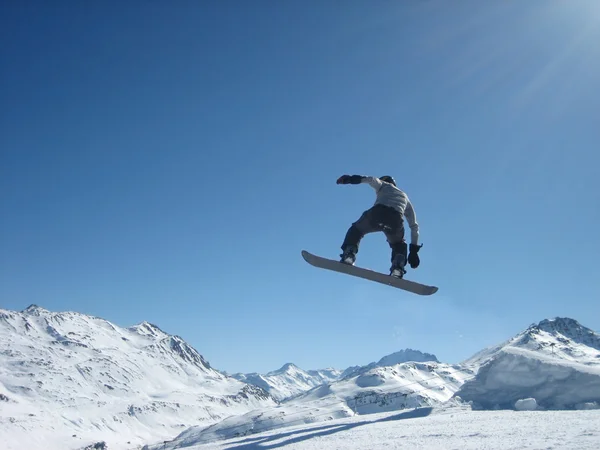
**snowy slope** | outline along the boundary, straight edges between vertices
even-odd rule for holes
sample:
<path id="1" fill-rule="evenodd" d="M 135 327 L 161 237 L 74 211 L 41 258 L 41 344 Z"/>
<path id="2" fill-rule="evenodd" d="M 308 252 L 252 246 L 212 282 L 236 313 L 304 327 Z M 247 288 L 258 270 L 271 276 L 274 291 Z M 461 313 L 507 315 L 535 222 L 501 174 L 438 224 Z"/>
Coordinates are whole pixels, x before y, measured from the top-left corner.
<path id="1" fill-rule="evenodd" d="M 234 436 L 258 433 L 264 431 L 311 423 L 326 422 L 359 414 L 370 414 L 425 406 L 438 405 L 448 401 L 464 382 L 474 374 L 469 369 L 435 362 L 409 362 L 359 371 L 357 375 L 317 387 L 281 403 L 278 407 L 258 409 L 237 417 L 231 417 L 209 427 L 199 426 L 188 429 L 170 443 L 171 448 L 185 447 L 194 443 L 209 442 Z"/>
<path id="2" fill-rule="evenodd" d="M 534 397 L 540 406 L 569 407 L 588 409 L 598 407 L 594 402 L 600 391 L 598 372 L 600 342 L 598 335 L 571 319 L 554 319 L 542 321 L 500 345 L 481 351 L 463 364 L 451 365 L 438 362 L 434 355 L 406 352 L 400 352 L 365 366 L 346 369 L 338 381 L 328 383 L 286 400 L 276 407 L 259 409 L 206 427 L 200 426 L 188 429 L 165 447 L 177 448 L 241 436 L 310 424 L 335 422 L 358 415 L 362 416 L 409 409 L 460 405 L 463 400 L 473 401 L 476 407 L 508 407 L 513 409 L 518 400 Z M 406 354 L 408 359 L 421 359 L 422 362 L 400 362 Z M 523 405 L 531 406 L 532 401 L 524 401 Z M 365 448 L 373 448 L 370 442 Z M 598 414 L 589 416 L 600 418 Z M 444 446 L 441 440 L 438 445 Z"/>
<path id="3" fill-rule="evenodd" d="M 455 406 L 435 408 L 426 407 L 398 412 L 379 413 L 366 416 L 355 415 L 347 418 L 332 419 L 324 423 L 300 423 L 283 430 L 279 429 L 250 435 L 230 436 L 224 440 L 208 443 L 189 441 L 185 442 L 171 443 L 149 446 L 148 450 L 172 450 L 176 449 L 195 450 L 251 450 L 284 448 L 288 450 L 336 450 L 451 449 L 478 450 L 483 449 L 506 450 L 526 449 L 535 450 L 557 449 L 566 450 L 595 450 L 599 448 L 600 438 L 600 411 L 554 411 L 540 412 L 488 411 L 471 411 L 465 408 Z"/>
<path id="4" fill-rule="evenodd" d="M 337 404 L 350 409 L 353 413 L 367 414 L 411 408 L 436 405 L 448 401 L 459 388 L 473 373 L 459 366 L 433 362 L 422 363 L 418 362 L 410 362 L 374 368 L 336 382 L 313 389 L 284 403 L 284 407 L 304 407 L 308 405 L 320 408 L 324 405 L 333 405 Z"/>
<path id="5" fill-rule="evenodd" d="M 320 370 L 312 370 L 306 371 L 298 367 L 291 363 L 288 363 L 278 370 L 264 374 L 252 373 L 247 374 L 237 373 L 230 376 L 241 381 L 255 385 L 270 393 L 274 398 L 281 401 L 289 397 L 297 395 L 319 385 L 337 380 L 343 371 L 331 368 Z"/>
<path id="6" fill-rule="evenodd" d="M 115 445 L 130 442 L 134 444 L 174 437 L 181 430 L 199 423 L 213 423 L 232 414 L 243 414 L 256 408 L 275 405 L 276 401 L 263 390 L 226 376 L 213 369 L 199 353 L 178 337 L 167 334 L 154 325 L 145 322 L 130 328 L 121 328 L 105 320 L 73 312 L 54 313 L 32 305 L 21 313 L 0 309 L 0 434 L 10 437 L 6 449 L 62 448 L 78 448 L 93 441 L 102 441 Z"/>
<path id="7" fill-rule="evenodd" d="M 600 402 L 600 335 L 569 318 L 555 318 L 532 325 L 525 331 L 498 346 L 483 350 L 464 363 L 472 367 L 481 366 L 476 377 L 465 384 L 456 395 L 466 401 L 472 401 L 475 407 L 484 409 L 513 408 L 519 399 L 532 398 L 540 408 L 552 409 L 589 408 Z"/>
<path id="8" fill-rule="evenodd" d="M 598 408 L 600 401 L 600 336 L 571 319 L 544 320 L 499 345 L 483 350 L 462 364 L 451 365 L 439 362 L 434 355 L 408 349 L 384 357 L 373 363 L 344 370 L 305 371 L 289 363 L 269 374 L 238 374 L 233 378 L 212 368 L 202 356 L 179 337 L 170 335 L 146 322 L 123 329 L 102 319 L 72 312 L 53 313 L 33 305 L 22 312 L 0 310 L 0 440 L 2 449 L 79 449 L 94 442 L 106 441 L 109 448 L 133 449 L 156 441 L 154 448 L 184 447 L 217 440 L 321 423 L 324 428 L 329 424 L 367 417 L 395 411 L 404 418 L 417 417 L 425 411 L 465 407 L 463 401 L 469 401 L 477 408 L 514 408 L 517 400 L 535 398 L 518 403 L 524 407 L 582 409 Z M 267 390 L 284 401 L 279 403 Z"/>

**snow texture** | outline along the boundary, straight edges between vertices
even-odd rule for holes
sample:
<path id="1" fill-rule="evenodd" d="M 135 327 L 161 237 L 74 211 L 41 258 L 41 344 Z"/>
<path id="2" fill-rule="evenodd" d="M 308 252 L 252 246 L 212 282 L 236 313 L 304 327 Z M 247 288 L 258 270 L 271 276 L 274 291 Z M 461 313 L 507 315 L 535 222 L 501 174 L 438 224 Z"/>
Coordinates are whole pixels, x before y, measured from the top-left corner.
<path id="1" fill-rule="evenodd" d="M 399 448 L 419 446 L 439 448 L 551 448 L 598 448 L 600 423 L 600 336 L 573 320 L 561 318 L 544 320 L 498 346 L 485 349 L 461 364 L 440 363 L 434 355 L 409 349 L 403 350 L 364 366 L 306 371 L 290 363 L 268 374 L 236 374 L 232 377 L 215 369 L 180 337 L 169 335 L 155 325 L 146 322 L 124 329 L 102 319 L 73 312 L 54 313 L 33 305 L 22 312 L 0 310 L 0 440 L 3 450 L 110 448 L 136 449 L 183 448 L 272 448 L 285 444 L 293 448 Z"/>
<path id="2" fill-rule="evenodd" d="M 267 431 L 249 435 L 232 435 L 227 439 L 203 444 L 192 439 L 164 443 L 145 447 L 149 450 L 260 450 L 284 448 L 288 450 L 345 450 L 384 449 L 388 450 L 403 449 L 453 449 L 476 450 L 483 449 L 506 450 L 528 449 L 533 450 L 559 449 L 564 450 L 596 450 L 600 443 L 600 411 L 472 411 L 466 407 L 454 406 L 437 408 L 425 407 L 416 409 L 342 418 L 332 418 L 326 422 L 298 424 L 282 430 Z"/>
<path id="3" fill-rule="evenodd" d="M 282 401 L 296 396 L 321 385 L 356 376 L 375 368 L 396 365 L 405 362 L 439 362 L 434 355 L 410 349 L 405 349 L 384 357 L 377 361 L 364 366 L 353 366 L 343 371 L 333 368 L 306 371 L 290 363 L 285 364 L 281 369 L 264 374 L 252 373 L 247 374 L 237 373 L 230 376 L 240 380 L 258 386 L 271 394 L 275 399 Z"/>
<path id="4" fill-rule="evenodd" d="M 171 445 L 184 447 L 193 443 L 209 442 L 234 436 L 253 434 L 265 431 L 285 428 L 299 424 L 322 423 L 346 417 L 407 409 L 425 406 L 438 405 L 447 402 L 471 374 L 457 366 L 439 363 L 405 363 L 384 367 L 378 367 L 365 371 L 358 371 L 359 375 L 316 387 L 300 395 L 288 399 L 275 407 L 259 409 L 240 416 L 231 417 L 208 427 L 199 426 L 185 431 L 173 441 Z"/>
<path id="5" fill-rule="evenodd" d="M 241 381 L 255 385 L 270 393 L 276 400 L 282 400 L 299 394 L 319 385 L 337 380 L 343 371 L 331 368 L 320 370 L 312 370 L 306 371 L 298 367 L 291 363 L 287 363 L 281 369 L 264 374 L 252 373 L 247 374 L 237 373 L 230 376 Z"/>
<path id="6" fill-rule="evenodd" d="M 346 378 L 354 376 L 362 372 L 368 371 L 374 368 L 390 366 L 406 362 L 439 362 L 435 355 L 411 349 L 405 349 L 386 356 L 382 358 L 377 362 L 371 363 L 365 366 L 356 366 L 346 369 L 340 376 L 340 378 Z"/>
<path id="7" fill-rule="evenodd" d="M 203 357 L 179 337 L 169 335 L 156 326 L 145 322 L 130 328 L 121 328 L 102 319 L 72 312 L 53 313 L 33 305 L 22 312 L 0 310 L 0 438 L 3 450 L 15 449 L 54 448 L 61 449 L 80 448 L 105 440 L 111 447 L 129 444 L 141 444 L 161 439 L 171 438 L 185 428 L 202 423 L 214 423 L 232 414 L 243 414 L 257 408 L 276 405 L 276 401 L 263 390 L 226 376 L 213 369 Z"/>
<path id="8" fill-rule="evenodd" d="M 499 346 L 480 352 L 468 361 L 467 365 L 481 365 L 475 378 L 466 382 L 456 394 L 462 400 L 472 402 L 475 409 L 488 409 L 513 408 L 517 399 L 534 398 L 539 408 L 548 409 L 581 409 L 600 401 L 600 336 L 572 319 L 564 318 L 557 318 L 540 322 Z"/>
<path id="9" fill-rule="evenodd" d="M 533 398 L 529 398 L 525 399 L 522 399 L 518 400 L 515 404 L 515 409 L 519 411 L 534 411 L 538 408 L 536 400 Z"/>

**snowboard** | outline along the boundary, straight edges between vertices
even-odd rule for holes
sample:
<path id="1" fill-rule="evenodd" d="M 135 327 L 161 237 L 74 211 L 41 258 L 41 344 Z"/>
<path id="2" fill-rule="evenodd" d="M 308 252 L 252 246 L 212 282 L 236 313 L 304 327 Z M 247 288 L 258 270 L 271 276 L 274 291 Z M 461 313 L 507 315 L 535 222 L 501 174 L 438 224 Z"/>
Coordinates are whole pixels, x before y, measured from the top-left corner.
<path id="1" fill-rule="evenodd" d="M 305 261 L 316 267 L 325 269 L 353 276 L 380 283 L 416 294 L 421 295 L 431 295 L 438 291 L 438 287 L 426 285 L 412 281 L 398 278 L 368 269 L 342 263 L 338 261 L 314 255 L 302 249 L 302 255 Z"/>

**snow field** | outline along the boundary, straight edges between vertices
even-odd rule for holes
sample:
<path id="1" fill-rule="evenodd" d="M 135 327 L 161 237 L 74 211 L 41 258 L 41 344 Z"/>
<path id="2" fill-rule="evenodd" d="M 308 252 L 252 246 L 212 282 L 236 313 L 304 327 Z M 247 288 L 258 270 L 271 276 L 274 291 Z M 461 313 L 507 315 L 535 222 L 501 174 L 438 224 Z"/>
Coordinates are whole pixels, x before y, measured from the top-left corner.
<path id="1" fill-rule="evenodd" d="M 343 450 L 410 449 L 471 450 L 492 449 L 497 450 L 550 449 L 597 450 L 600 446 L 600 411 L 472 411 L 465 407 L 429 408 L 425 407 L 412 410 L 373 414 L 331 420 L 324 423 L 295 426 L 280 430 L 265 432 L 195 446 L 193 440 L 149 447 L 148 450 L 171 449 L 202 450 L 260 450 L 282 448 L 289 450 Z"/>

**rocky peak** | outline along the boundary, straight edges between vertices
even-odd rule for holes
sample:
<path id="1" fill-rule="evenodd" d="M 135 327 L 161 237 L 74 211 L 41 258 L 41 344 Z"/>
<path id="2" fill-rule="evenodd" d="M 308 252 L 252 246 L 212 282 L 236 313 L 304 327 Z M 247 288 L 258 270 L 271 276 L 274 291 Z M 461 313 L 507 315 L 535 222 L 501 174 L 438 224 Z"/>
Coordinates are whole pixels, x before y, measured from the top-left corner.
<path id="1" fill-rule="evenodd" d="M 406 362 L 439 362 L 436 356 L 432 354 L 426 353 L 408 348 L 386 356 L 380 359 L 376 366 L 389 366 L 398 364 Z"/>
<path id="2" fill-rule="evenodd" d="M 532 336 L 545 332 L 555 337 L 561 342 L 565 338 L 577 343 L 582 344 L 600 350 L 600 335 L 596 333 L 592 330 L 582 325 L 574 319 L 561 317 L 557 317 L 552 319 L 545 319 L 541 321 L 536 325 L 530 326 L 526 334 Z"/>
<path id="3" fill-rule="evenodd" d="M 146 321 L 144 321 L 139 324 L 131 327 L 128 329 L 137 333 L 143 336 L 154 338 L 163 338 L 169 336 L 168 333 L 165 332 L 156 325 Z"/>
<path id="4" fill-rule="evenodd" d="M 47 310 L 35 304 L 31 304 L 25 309 L 21 312 L 31 315 L 36 315 L 38 316 L 44 313 L 50 313 Z"/>

